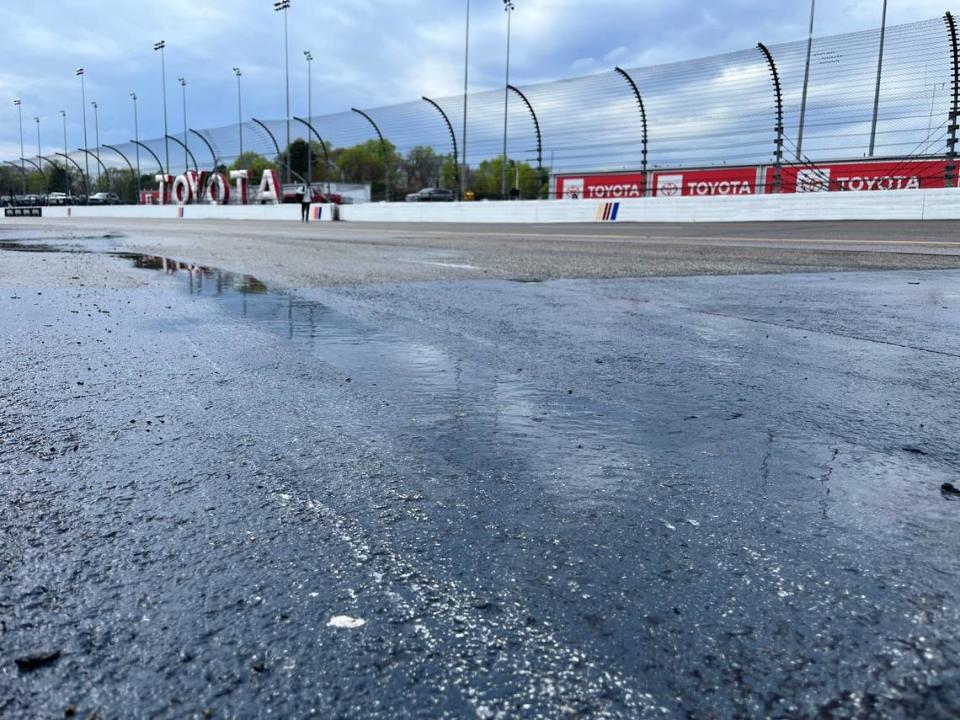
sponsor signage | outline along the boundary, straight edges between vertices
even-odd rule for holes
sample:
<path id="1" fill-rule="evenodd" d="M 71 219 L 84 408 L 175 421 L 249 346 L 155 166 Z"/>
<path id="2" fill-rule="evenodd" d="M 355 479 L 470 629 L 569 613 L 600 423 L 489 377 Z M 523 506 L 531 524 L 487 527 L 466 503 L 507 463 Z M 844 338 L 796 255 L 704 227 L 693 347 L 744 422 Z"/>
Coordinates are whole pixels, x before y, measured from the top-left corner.
<path id="1" fill-rule="evenodd" d="M 600 203 L 597 210 L 596 219 L 599 222 L 616 222 L 619 214 L 620 206 L 620 202 L 607 202 L 605 203 Z"/>
<path id="2" fill-rule="evenodd" d="M 757 181 L 758 171 L 756 167 L 748 168 L 722 168 L 707 170 L 684 170 L 657 172 L 653 175 L 654 195 L 660 197 L 679 197 L 734 196 L 753 195 L 757 193 Z"/>
<path id="3" fill-rule="evenodd" d="M 944 160 L 905 161 L 894 161 L 859 163 L 827 164 L 805 167 L 783 167 L 781 178 L 781 193 L 838 192 L 843 191 L 854 192 L 944 188 L 947 164 Z M 767 187 L 772 188 L 775 170 L 769 167 L 766 172 Z"/>
<path id="4" fill-rule="evenodd" d="M 235 204 L 249 205 L 250 176 L 247 170 L 229 171 L 229 179 L 226 174 L 189 171 L 182 175 L 175 177 L 163 174 L 155 176 L 159 190 L 141 193 L 140 204 L 175 205 L 204 204 L 225 205 L 230 204 L 232 193 L 235 198 Z M 262 174 L 256 198 L 259 204 L 280 204 L 281 184 L 276 170 L 268 169 Z"/>
<path id="5" fill-rule="evenodd" d="M 42 207 L 8 207 L 4 209 L 5 217 L 42 217 Z"/>
<path id="6" fill-rule="evenodd" d="M 645 173 L 629 173 L 627 174 L 575 176 L 560 177 L 557 180 L 557 199 L 594 200 L 614 200 L 643 197 L 645 188 Z"/>

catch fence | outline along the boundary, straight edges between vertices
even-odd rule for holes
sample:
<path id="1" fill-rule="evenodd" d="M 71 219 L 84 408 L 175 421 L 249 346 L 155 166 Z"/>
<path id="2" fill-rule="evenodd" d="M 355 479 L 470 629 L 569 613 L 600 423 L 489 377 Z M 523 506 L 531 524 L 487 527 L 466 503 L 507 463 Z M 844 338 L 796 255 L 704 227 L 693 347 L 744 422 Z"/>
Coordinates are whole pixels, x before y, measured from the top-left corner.
<path id="1" fill-rule="evenodd" d="M 511 185 L 520 180 L 522 197 L 547 195 L 546 175 L 625 171 L 648 173 L 681 168 L 764 167 L 756 182 L 767 192 L 778 192 L 787 178 L 817 176 L 821 162 L 888 158 L 890 171 L 914 167 L 927 181 L 955 185 L 958 90 L 960 83 L 956 23 L 949 12 L 946 17 L 886 28 L 878 84 L 881 32 L 873 30 L 753 48 L 706 58 L 639 68 L 620 68 L 576 78 L 469 94 L 465 144 L 462 96 L 429 97 L 405 103 L 288 120 L 264 118 L 140 141 L 118 140 L 87 153 L 92 174 L 132 178 L 138 165 L 142 176 L 231 168 L 257 162 L 278 165 L 283 179 L 374 183 L 378 197 L 395 197 L 433 183 L 459 189 L 464 162 L 468 168 L 465 187 L 484 197 L 499 195 L 505 96 L 509 99 L 507 130 Z M 7 173 L 24 168 L 60 169 L 63 157 L 46 155 L 7 161 Z M 84 150 L 67 153 L 76 188 L 83 180 Z"/>

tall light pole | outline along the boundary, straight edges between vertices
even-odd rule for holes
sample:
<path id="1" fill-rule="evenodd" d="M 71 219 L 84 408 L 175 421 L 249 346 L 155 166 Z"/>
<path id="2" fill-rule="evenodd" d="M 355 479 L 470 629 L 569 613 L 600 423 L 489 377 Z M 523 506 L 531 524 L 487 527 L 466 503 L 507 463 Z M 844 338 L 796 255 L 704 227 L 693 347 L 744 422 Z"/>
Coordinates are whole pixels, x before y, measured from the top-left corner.
<path id="1" fill-rule="evenodd" d="M 312 113 L 312 67 L 313 57 L 310 51 L 304 51 L 304 55 L 307 63 L 308 73 L 308 114 L 307 116 L 311 123 L 313 122 Z M 312 152 L 309 132 L 308 134 L 307 149 L 308 174 L 308 188 L 307 196 L 312 199 Z"/>
<path id="2" fill-rule="evenodd" d="M 95 134 L 96 148 L 95 153 L 97 160 L 97 175 L 98 187 L 99 189 L 101 176 L 100 173 L 100 159 L 99 148 L 100 144 L 99 135 L 99 122 L 98 103 L 92 100 L 91 104 L 94 110 L 95 116 Z M 108 186 L 109 184 L 109 176 L 108 178 Z"/>
<path id="3" fill-rule="evenodd" d="M 882 19 L 876 84 L 869 151 L 868 156 L 873 158 L 874 154 L 877 128 L 878 123 L 880 95 L 884 52 L 887 11 L 887 0 L 884 0 L 883 4 Z"/>
<path id="4" fill-rule="evenodd" d="M 463 127 L 462 135 L 463 157 L 463 166 L 461 174 L 461 180 L 460 197 L 462 201 L 465 196 L 467 185 L 468 162 L 467 161 L 467 135 L 468 103 L 469 61 L 470 19 L 470 0 L 466 1 L 466 23 L 465 46 L 464 78 Z"/>
<path id="5" fill-rule="evenodd" d="M 63 110 L 59 111 L 63 121 L 64 156 L 64 164 L 65 188 L 67 197 L 71 196 L 70 180 L 69 175 L 69 169 L 67 159 L 68 152 L 67 133 L 66 112 Z"/>
<path id="6" fill-rule="evenodd" d="M 138 204 L 140 201 L 141 191 L 141 172 L 140 163 L 139 128 L 138 117 L 137 96 L 135 92 L 131 92 L 130 94 L 133 104 L 134 116 L 136 157 L 137 179 L 136 177 Z"/>
<path id="7" fill-rule="evenodd" d="M 13 101 L 18 110 L 19 119 L 20 137 L 21 176 L 23 184 L 23 194 L 27 195 L 27 188 L 25 167 L 24 154 L 23 129 L 22 116 L 22 100 L 18 98 Z"/>
<path id="8" fill-rule="evenodd" d="M 187 81 L 182 77 L 178 77 L 178 81 L 181 86 L 182 90 L 183 120 L 184 118 L 184 174 L 188 171 L 189 167 L 188 162 L 188 128 L 187 117 L 186 94 Z"/>
<path id="9" fill-rule="evenodd" d="M 508 122 L 509 89 L 510 79 L 510 58 L 511 24 L 512 12 L 515 6 L 512 0 L 503 0 L 504 8 L 507 14 L 507 40 L 506 63 L 506 75 L 504 105 L 504 121 L 503 144 L 501 188 L 501 197 L 506 199 L 507 193 L 507 156 Z"/>
<path id="10" fill-rule="evenodd" d="M 33 117 L 34 121 L 36 125 L 37 138 L 38 158 L 38 164 L 41 165 L 43 160 L 42 155 L 41 141 L 40 128 L 40 117 Z"/>
<path id="11" fill-rule="evenodd" d="M 239 154 L 238 158 L 242 163 L 243 147 L 243 123 L 242 106 L 241 81 L 242 73 L 239 67 L 234 67 L 233 71 L 237 79 L 238 116 L 239 146 Z"/>
<path id="12" fill-rule="evenodd" d="M 88 148 L 87 123 L 85 92 L 85 71 L 82 67 L 76 69 L 76 75 L 80 77 L 81 81 L 83 119 L 84 141 L 84 149 Z M 89 178 L 89 158 L 86 152 L 84 155 L 84 159 L 85 173 L 88 180 Z"/>
<path id="13" fill-rule="evenodd" d="M 167 106 L 167 100 L 165 74 L 165 41 L 162 40 L 154 44 L 154 50 L 161 52 L 162 86 L 163 105 L 164 117 L 164 136 L 166 167 L 166 172 L 169 176 L 170 170 L 168 127 Z"/>
<path id="14" fill-rule="evenodd" d="M 798 137 L 796 147 L 796 156 L 798 163 L 802 159 L 802 149 L 808 94 L 814 25 L 815 13 L 815 0 L 811 0 L 810 19 L 803 86 L 801 106 L 798 131 Z"/>
<path id="15" fill-rule="evenodd" d="M 286 164 L 286 176 L 288 185 L 291 181 L 291 171 L 289 159 L 291 136 L 290 99 L 289 62 L 288 31 L 288 13 L 290 6 L 290 0 L 277 0 L 274 4 L 274 10 L 278 12 L 282 11 L 284 15 L 284 48 L 286 83 L 286 151 L 288 156 Z"/>

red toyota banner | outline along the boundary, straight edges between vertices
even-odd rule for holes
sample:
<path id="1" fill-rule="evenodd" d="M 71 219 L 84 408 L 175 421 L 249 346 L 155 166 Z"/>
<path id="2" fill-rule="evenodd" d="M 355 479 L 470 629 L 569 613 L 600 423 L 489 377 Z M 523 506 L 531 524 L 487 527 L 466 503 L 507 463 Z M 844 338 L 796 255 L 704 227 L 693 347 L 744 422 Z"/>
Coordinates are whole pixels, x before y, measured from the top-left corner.
<path id="1" fill-rule="evenodd" d="M 792 193 L 848 191 L 853 192 L 911 189 L 935 189 L 944 187 L 947 163 L 941 159 L 820 164 L 805 166 L 788 165 L 781 169 L 781 193 Z M 773 192 L 774 168 L 741 167 L 689 170 L 656 171 L 652 175 L 652 194 L 659 197 L 745 196 Z M 557 177 L 556 194 L 557 199 L 616 200 L 644 197 L 645 177 L 643 173 L 624 173 Z M 960 178 L 960 162 L 956 173 Z"/>
<path id="2" fill-rule="evenodd" d="M 829 192 L 846 191 L 854 192 L 944 188 L 947 164 L 945 160 L 905 160 L 895 161 L 813 165 L 800 167 L 792 166 L 783 168 L 781 178 L 781 193 Z M 767 191 L 772 192 L 775 169 L 768 168 L 766 174 Z"/>
<path id="3" fill-rule="evenodd" d="M 557 178 L 556 195 L 557 199 L 612 200 L 644 197 L 645 175 L 641 173 L 629 173 L 627 174 L 595 175 L 563 176 Z"/>
<path id="4" fill-rule="evenodd" d="M 654 194 L 660 197 L 690 196 L 694 197 L 715 196 L 740 196 L 757 194 L 758 168 L 754 167 L 744 168 L 721 168 L 706 170 L 681 170 L 657 172 L 653 176 Z"/>

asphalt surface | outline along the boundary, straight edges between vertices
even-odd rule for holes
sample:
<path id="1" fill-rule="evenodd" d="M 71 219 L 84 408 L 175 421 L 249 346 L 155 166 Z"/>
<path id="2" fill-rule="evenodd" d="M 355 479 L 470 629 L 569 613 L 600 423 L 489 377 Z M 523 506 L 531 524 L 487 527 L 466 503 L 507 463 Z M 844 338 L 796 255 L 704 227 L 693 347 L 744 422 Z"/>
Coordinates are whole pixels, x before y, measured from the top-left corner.
<path id="1" fill-rule="evenodd" d="M 791 223 L 701 224 L 477 225 L 377 224 L 175 221 L 74 220 L 8 221 L 2 226 L 17 235 L 36 233 L 57 236 L 108 249 L 117 244 L 110 236 L 122 235 L 122 246 L 133 251 L 173 257 L 254 275 L 290 287 L 402 281 L 493 279 L 621 278 L 858 270 L 931 269 L 960 268 L 960 242 L 954 222 Z M 0 274 L 0 282 L 18 280 L 14 272 L 9 279 Z"/>
<path id="2" fill-rule="evenodd" d="M 645 718 L 951 718 L 960 714 L 959 485 L 960 269 L 960 250 L 947 225 L 783 225 L 728 227 L 451 228 L 291 227 L 269 236 L 256 224 L 2 225 L 0 257 L 0 717 Z M 657 265 L 665 277 L 622 277 Z"/>

